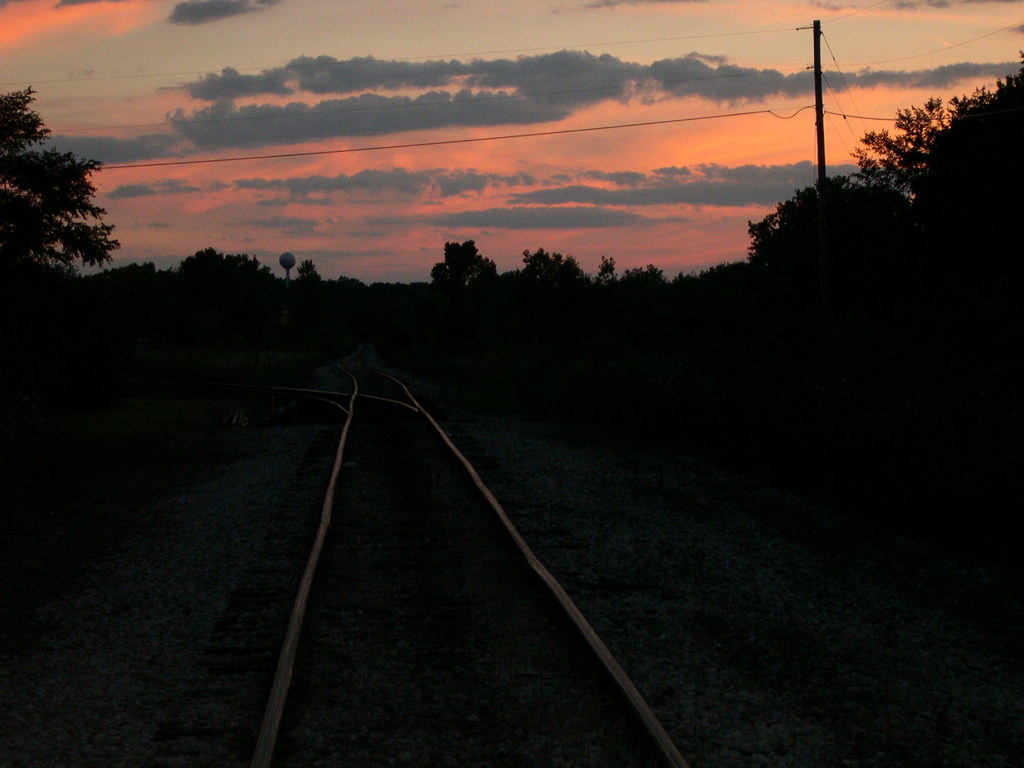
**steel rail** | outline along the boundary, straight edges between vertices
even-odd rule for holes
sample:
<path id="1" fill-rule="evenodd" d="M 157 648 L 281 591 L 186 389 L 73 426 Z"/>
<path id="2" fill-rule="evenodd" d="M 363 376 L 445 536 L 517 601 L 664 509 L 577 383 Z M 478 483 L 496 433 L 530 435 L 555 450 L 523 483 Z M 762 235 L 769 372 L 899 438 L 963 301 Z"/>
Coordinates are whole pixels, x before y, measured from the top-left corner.
<path id="1" fill-rule="evenodd" d="M 419 412 L 419 408 L 412 404 L 391 398 L 364 394 L 359 396 L 366 400 L 370 400 L 392 404 L 415 412 Z"/>
<path id="2" fill-rule="evenodd" d="M 269 768 L 272 760 L 286 701 L 293 677 L 295 661 L 302 627 L 316 570 L 330 524 L 337 484 L 349 431 L 354 415 L 354 408 L 358 390 L 358 382 L 352 374 L 344 371 L 352 379 L 353 389 L 347 410 L 332 399 L 322 396 L 329 393 L 316 392 L 317 399 L 331 402 L 346 411 L 346 419 L 343 426 L 329 482 L 325 493 L 319 525 L 296 596 L 264 715 L 250 764 L 251 768 Z"/>
<path id="3" fill-rule="evenodd" d="M 674 768 L 690 768 L 657 717 L 621 666 L 561 585 L 533 552 L 497 499 L 485 484 L 473 466 L 430 413 L 424 410 L 416 398 L 402 381 L 379 370 L 367 368 L 400 386 L 410 401 L 431 425 L 465 470 L 497 516 L 530 568 L 551 593 L 575 627 L 614 686 L 625 699 L 640 726 L 649 737 L 664 765 Z"/>

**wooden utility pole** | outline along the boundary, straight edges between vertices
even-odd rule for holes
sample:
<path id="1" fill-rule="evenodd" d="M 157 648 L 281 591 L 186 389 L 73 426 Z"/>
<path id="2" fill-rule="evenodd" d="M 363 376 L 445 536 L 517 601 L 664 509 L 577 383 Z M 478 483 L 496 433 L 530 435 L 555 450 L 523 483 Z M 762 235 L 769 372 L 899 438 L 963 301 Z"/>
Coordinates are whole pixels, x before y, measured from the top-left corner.
<path id="1" fill-rule="evenodd" d="M 817 188 L 819 211 L 818 231 L 820 310 L 823 329 L 827 328 L 829 315 L 828 296 L 828 262 L 826 204 L 826 177 L 824 131 L 824 117 L 822 87 L 821 50 L 821 22 L 815 19 L 812 27 L 813 33 L 815 108 L 817 151 Z"/>

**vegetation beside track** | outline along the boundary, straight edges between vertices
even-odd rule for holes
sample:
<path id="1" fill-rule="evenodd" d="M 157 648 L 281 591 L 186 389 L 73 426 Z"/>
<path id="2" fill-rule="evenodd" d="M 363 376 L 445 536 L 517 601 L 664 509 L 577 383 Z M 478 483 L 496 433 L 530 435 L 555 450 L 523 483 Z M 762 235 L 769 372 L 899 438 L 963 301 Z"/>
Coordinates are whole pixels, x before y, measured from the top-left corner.
<path id="1" fill-rule="evenodd" d="M 5 620 L 10 630 L 0 643 L 0 650 L 14 650 L 21 640 L 20 630 L 29 625 L 34 611 L 78 585 L 86 564 L 115 551 L 124 537 L 139 529 L 139 512 L 150 500 L 174 493 L 178 487 L 210 476 L 220 462 L 237 457 L 217 438 L 230 428 L 221 425 L 224 416 L 240 406 L 237 399 L 206 393 L 138 391 L 108 405 L 85 410 L 55 412 L 40 403 L 22 402 L 17 420 L 12 416 L 13 404 L 6 402 L 5 425 L 18 427 L 0 432 L 0 487 L 4 499 L 0 509 L 0 558 L 8 577 L 0 581 L 0 600 L 5 608 Z"/>
<path id="2" fill-rule="evenodd" d="M 9 524 L 18 520 L 32 521 L 93 503 L 93 487 L 107 475 L 145 475 L 150 467 L 166 457 L 165 440 L 219 428 L 224 418 L 240 407 L 238 398 L 210 394 L 140 390 L 114 403 L 97 408 L 58 413 L 41 404 L 25 401 L 20 404 L 21 413 L 8 413 L 7 422 L 11 427 L 0 441 L 0 480 L 5 494 L 4 521 Z"/>

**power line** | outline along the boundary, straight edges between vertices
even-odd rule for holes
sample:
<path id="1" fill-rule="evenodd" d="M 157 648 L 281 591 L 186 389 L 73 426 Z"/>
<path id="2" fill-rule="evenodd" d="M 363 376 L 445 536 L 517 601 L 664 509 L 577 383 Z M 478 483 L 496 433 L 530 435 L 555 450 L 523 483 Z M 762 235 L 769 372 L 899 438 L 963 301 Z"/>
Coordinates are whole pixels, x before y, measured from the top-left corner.
<path id="1" fill-rule="evenodd" d="M 962 46 L 1024 25 L 1024 20 L 971 39 L 928 52 L 895 59 L 874 62 L 870 64 L 880 64 L 920 57 Z M 826 110 L 826 115 L 842 117 L 846 123 L 851 118 L 867 121 L 874 121 L 893 122 L 896 117 L 881 117 L 852 114 L 844 110 L 834 112 Z M 854 104 L 856 110 L 857 105 L 846 77 L 839 65 L 828 41 L 822 33 L 822 35 L 837 71 L 842 80 L 846 90 Z M 879 0 L 881 1 L 838 18 L 843 18 L 877 6 L 889 0 Z M 837 103 L 838 105 L 838 95 L 835 93 Z M 829 85 L 830 92 L 832 89 L 830 83 Z"/>
<path id="2" fill-rule="evenodd" d="M 823 39 L 844 87 L 846 93 L 849 97 L 855 110 L 860 111 L 855 97 L 844 72 L 839 66 L 836 57 L 826 36 L 822 32 L 822 39 Z M 838 93 L 833 90 L 831 84 L 826 77 L 825 81 L 835 98 L 837 104 L 841 107 Z M 844 119 L 844 124 L 849 129 L 851 134 L 853 134 L 853 130 L 845 116 Z"/>
<path id="3" fill-rule="evenodd" d="M 841 117 L 845 120 L 851 118 L 869 121 L 875 121 L 894 122 L 896 118 L 894 117 L 884 117 L 860 115 L 851 114 L 840 111 L 825 110 L 826 114 L 833 116 L 837 116 Z"/>
<path id="4" fill-rule="evenodd" d="M 562 129 L 491 136 L 440 140 L 387 145 L 379 145 L 293 152 L 186 160 L 110 165 L 101 166 L 100 170 L 110 170 L 208 164 L 270 159 L 277 159 L 364 152 L 393 150 L 451 145 L 581 133 L 642 127 L 767 114 L 780 119 L 791 119 L 811 106 L 798 107 L 790 116 L 778 115 L 772 110 L 759 110 L 702 116 L 566 129 Z"/>
<path id="5" fill-rule="evenodd" d="M 1007 114 L 1016 113 L 1024 111 L 1024 107 L 1013 107 L 1004 109 L 978 112 L 965 115 L 957 116 L 957 119 L 974 119 Z M 854 115 L 841 112 L 826 111 L 827 114 L 843 117 L 844 119 L 851 118 L 874 121 L 893 122 L 898 118 L 894 117 L 884 117 L 860 115 Z"/>
<path id="6" fill-rule="evenodd" d="M 189 121 L 195 124 L 267 119 L 285 119 L 374 110 L 411 108 L 429 106 L 433 103 L 412 102 L 412 103 L 348 108 L 328 111 L 263 115 L 237 115 Z M 792 31 L 779 28 L 754 31 L 645 39 L 629 41 L 616 41 L 587 44 L 593 46 L 621 45 L 720 37 L 741 36 Z M 464 104 L 478 103 L 495 99 L 530 98 L 621 90 L 624 86 L 496 95 L 492 97 L 483 97 Z M 932 51 L 899 58 L 866 63 L 858 66 L 866 66 L 921 57 L 971 43 L 1006 31 L 1024 24 L 1024 20 L 983 35 Z M 65 134 L 92 131 L 124 130 L 166 126 L 166 122 L 62 129 L 54 132 Z M 437 57 L 489 55 L 505 53 L 518 53 L 551 50 L 567 50 L 578 46 L 557 46 L 541 48 L 513 49 L 498 51 L 442 55 Z M 661 86 L 670 86 L 688 82 L 734 78 L 752 77 L 758 74 L 745 72 L 702 78 L 696 78 L 661 82 Z M 874 8 L 890 0 L 879 1 L 839 17 L 834 22 Z M 294 69 L 323 66 L 322 61 L 306 64 L 293 63 L 284 66 Z M 847 92 L 852 92 L 844 75 L 839 68 L 827 39 L 826 44 L 846 87 Z M 70 82 L 118 78 L 98 78 L 40 81 L 41 83 Z M 388 61 L 410 61 L 436 58 L 431 56 L 392 59 Z M 176 73 L 181 76 L 186 75 L 210 74 L 206 72 Z M 267 68 L 249 68 L 235 71 L 253 71 Z M 154 77 L 159 75 L 120 76 L 123 77 Z M 338 66 L 346 61 L 335 61 Z"/>
<path id="7" fill-rule="evenodd" d="M 901 57 L 870 62 L 863 62 L 854 66 L 869 66 L 909 60 L 939 53 L 973 43 L 986 38 L 994 36 L 1012 29 L 1024 27 L 1024 18 L 1022 20 L 985 34 L 963 41 L 925 52 Z"/>
<path id="8" fill-rule="evenodd" d="M 890 1 L 888 0 L 878 0 L 878 1 L 867 6 L 851 10 L 851 11 L 842 15 L 829 19 L 829 23 L 834 23 L 859 14 Z"/>
<path id="9" fill-rule="evenodd" d="M 296 112 L 280 112 L 272 114 L 244 114 L 188 120 L 188 125 L 251 121 L 255 120 L 309 118 L 332 114 L 341 114 L 428 107 L 441 105 L 452 106 L 469 106 L 494 101 L 516 99 L 529 99 L 592 93 L 606 93 L 622 91 L 636 85 L 644 85 L 639 80 L 619 85 L 599 87 L 516 93 L 501 93 L 490 96 L 476 96 L 472 100 L 426 101 L 411 101 L 405 103 L 342 108 L 327 110 Z M 756 77 L 761 71 L 713 75 L 709 77 L 655 81 L 656 85 L 663 88 L 684 84 L 750 77 Z M 107 131 L 131 129 L 166 127 L 168 122 L 106 126 L 71 129 L 54 129 L 54 133 L 65 134 L 92 131 Z M 775 70 L 781 72 L 803 71 L 799 69 Z"/>

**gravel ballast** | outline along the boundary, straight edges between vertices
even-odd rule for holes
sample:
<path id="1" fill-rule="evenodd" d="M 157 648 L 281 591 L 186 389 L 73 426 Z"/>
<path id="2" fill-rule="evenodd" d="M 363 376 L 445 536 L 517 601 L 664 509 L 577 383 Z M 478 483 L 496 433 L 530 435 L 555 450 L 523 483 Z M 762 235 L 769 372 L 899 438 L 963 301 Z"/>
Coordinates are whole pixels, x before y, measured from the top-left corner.
<path id="1" fill-rule="evenodd" d="M 1024 743 L 1024 672 L 1021 665 L 1020 578 L 998 567 L 970 563 L 937 549 L 875 531 L 827 506 L 720 470 L 666 448 L 623 443 L 594 429 L 465 411 L 438 389 L 413 381 L 414 392 L 428 391 L 438 417 L 487 482 L 536 553 L 568 591 L 634 681 L 692 766 L 1020 766 Z M 307 453 L 327 427 L 220 428 L 181 441 L 180 454 L 203 464 L 193 473 L 179 470 L 141 498 L 111 497 L 109 505 L 138 521 L 108 546 L 77 554 L 74 577 L 29 606 L 5 590 L 3 615 L 18 618 L 4 628 L 0 662 L 0 766 L 195 766 L 245 763 L 236 729 L 204 736 L 199 721 L 189 739 L 190 716 L 208 717 L 211 691 L 203 690 L 201 711 L 194 712 L 196 655 L 209 645 L 230 595 L 258 560 L 285 496 L 299 486 L 313 494 L 319 479 L 297 474 Z M 4 579 L 32 579 L 42 566 L 25 557 Z M 60 522 L 67 537 L 96 524 L 89 516 L 68 516 Z M 45 527 L 18 540 L 28 550 Z M 231 693 L 223 707 L 239 705 Z"/>
<path id="2" fill-rule="evenodd" d="M 281 509 L 296 504 L 296 495 L 314 499 L 322 489 L 321 479 L 300 476 L 306 454 L 324 429 L 315 425 L 250 429 L 222 429 L 171 439 L 160 451 L 194 463 L 191 474 L 183 465 L 150 474 L 156 486 L 140 500 L 121 495 L 117 486 L 110 487 L 107 502 L 62 523 L 65 528 L 43 527 L 36 542 L 24 534 L 21 547 L 55 548 L 48 536 L 76 537 L 75 526 L 105 525 L 109 539 L 69 561 L 26 563 L 13 576 L 33 580 L 19 585 L 19 593 L 50 577 L 46 570 L 74 570 L 63 591 L 31 611 L 19 610 L 17 624 L 6 624 L 0 662 L 0 703 L 4 721 L 0 733 L 0 765 L 15 768 L 96 768 L 156 766 L 218 766 L 238 764 L 254 718 L 261 710 L 262 680 L 227 680 L 211 695 L 207 656 L 234 591 L 245 586 L 251 569 L 258 566 Z"/>

